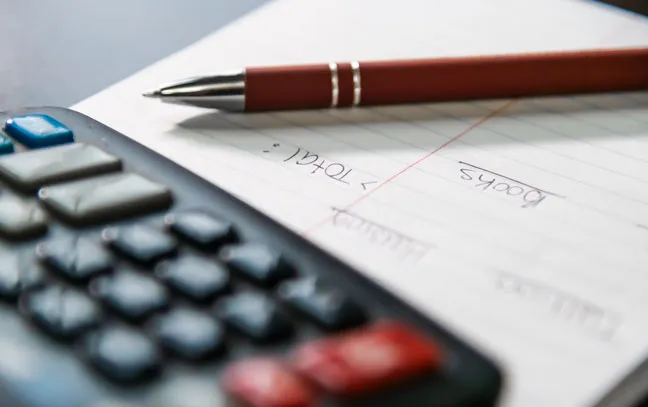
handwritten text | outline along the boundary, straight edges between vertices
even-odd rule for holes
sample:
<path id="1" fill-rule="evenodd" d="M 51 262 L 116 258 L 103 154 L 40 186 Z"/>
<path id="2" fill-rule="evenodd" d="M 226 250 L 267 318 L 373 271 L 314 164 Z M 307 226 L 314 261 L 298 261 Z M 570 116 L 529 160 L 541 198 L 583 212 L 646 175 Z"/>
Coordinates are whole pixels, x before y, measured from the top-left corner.
<path id="1" fill-rule="evenodd" d="M 333 219 L 332 224 L 336 227 L 341 228 L 354 233 L 379 248 L 390 252 L 396 256 L 399 260 L 417 262 L 432 248 L 430 245 L 378 224 L 341 209 L 333 208 L 336 213 Z"/>
<path id="2" fill-rule="evenodd" d="M 356 188 L 361 191 L 367 191 L 378 185 L 378 181 L 369 176 L 354 169 L 343 163 L 325 158 L 321 154 L 298 147 L 287 146 L 281 143 L 274 143 L 271 148 L 263 150 L 263 153 L 268 153 L 280 157 L 281 162 L 294 166 L 310 175 L 321 177 L 332 181 L 340 185 Z"/>
<path id="3" fill-rule="evenodd" d="M 544 310 L 551 315 L 562 320 L 573 324 L 603 340 L 610 340 L 621 323 L 621 318 L 617 314 L 571 295 L 550 287 L 532 281 L 508 274 L 500 274 L 496 281 L 496 288 L 502 292 L 517 296 L 521 299 Z"/>
<path id="4" fill-rule="evenodd" d="M 476 166 L 464 162 L 460 162 L 461 166 L 460 170 L 460 178 L 469 183 L 475 188 L 483 192 L 488 191 L 500 194 L 513 200 L 517 200 L 522 208 L 535 208 L 549 196 L 556 196 L 556 194 L 551 193 L 510 178 Z"/>

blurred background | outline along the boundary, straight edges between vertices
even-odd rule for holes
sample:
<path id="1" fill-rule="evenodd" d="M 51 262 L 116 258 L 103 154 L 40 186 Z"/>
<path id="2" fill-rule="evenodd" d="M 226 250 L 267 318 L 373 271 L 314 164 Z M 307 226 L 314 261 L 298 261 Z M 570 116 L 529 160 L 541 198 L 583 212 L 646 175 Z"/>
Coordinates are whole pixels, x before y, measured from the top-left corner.
<path id="1" fill-rule="evenodd" d="M 158 60 L 192 43 L 270 0 L 184 0 L 180 1 L 130 0 L 92 1 L 80 0 L 0 0 L 0 111 L 27 105 L 47 105 L 70 106 Z M 605 3 L 641 13 L 648 14 L 648 0 L 606 0 Z"/>
<path id="2" fill-rule="evenodd" d="M 185 0 L 179 1 L 127 0 L 94 1 L 78 0 L 0 0 L 0 111 L 27 105 L 50 105 L 69 106 L 102 89 L 192 43 L 266 2 L 266 0 Z"/>

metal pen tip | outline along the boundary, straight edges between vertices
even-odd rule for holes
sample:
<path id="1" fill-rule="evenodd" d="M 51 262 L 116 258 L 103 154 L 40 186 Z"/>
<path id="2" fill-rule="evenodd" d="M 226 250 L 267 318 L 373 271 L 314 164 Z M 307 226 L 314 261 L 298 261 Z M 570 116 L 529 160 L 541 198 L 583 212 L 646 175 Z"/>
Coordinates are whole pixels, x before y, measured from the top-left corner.
<path id="1" fill-rule="evenodd" d="M 152 98 L 162 97 L 162 92 L 159 90 L 153 90 L 155 91 L 150 91 L 142 93 L 142 96 Z"/>

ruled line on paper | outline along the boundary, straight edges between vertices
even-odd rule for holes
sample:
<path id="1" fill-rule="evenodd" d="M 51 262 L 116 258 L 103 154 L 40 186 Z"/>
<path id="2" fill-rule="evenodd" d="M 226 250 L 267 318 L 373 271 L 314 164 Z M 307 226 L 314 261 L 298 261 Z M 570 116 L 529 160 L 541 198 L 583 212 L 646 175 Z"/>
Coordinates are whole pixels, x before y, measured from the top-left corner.
<path id="1" fill-rule="evenodd" d="M 378 191 L 383 187 L 397 178 L 401 175 L 425 160 L 447 147 L 478 126 L 488 120 L 503 112 L 515 103 L 516 103 L 516 100 L 511 100 L 502 105 L 500 108 L 493 111 L 487 115 L 481 118 L 473 124 L 447 141 L 418 159 L 383 181 L 370 191 L 364 194 L 344 207 L 344 210 L 348 210 Z M 310 234 L 328 222 L 331 221 L 334 215 L 325 218 L 310 227 L 306 228 L 301 234 L 305 236 Z"/>
<path id="2" fill-rule="evenodd" d="M 487 148 L 474 141 L 469 141 L 463 138 L 456 142 L 457 145 L 463 145 L 468 146 L 476 152 L 483 154 L 490 155 L 504 161 L 513 162 L 521 168 L 528 168 L 539 171 L 546 175 L 554 176 L 559 180 L 563 179 L 563 183 L 568 182 L 571 188 L 576 183 L 599 193 L 601 190 L 595 186 L 581 180 L 572 177 L 565 173 L 554 171 L 528 160 L 524 160 L 501 151 L 497 149 Z M 612 212 L 600 206 L 595 205 L 595 202 L 572 199 L 570 204 L 577 204 L 584 208 L 624 221 L 632 221 L 632 219 L 622 216 L 626 211 L 620 211 Z M 434 123 L 422 122 L 409 122 L 409 125 L 415 126 L 430 132 L 434 133 L 439 130 L 435 128 Z M 395 116 L 382 110 L 380 114 L 400 120 L 407 125 L 408 117 Z M 443 159 L 443 154 L 439 155 Z M 458 119 L 463 118 L 454 116 Z M 627 205 L 628 201 L 623 203 Z"/>
<path id="3" fill-rule="evenodd" d="M 443 177 L 443 175 L 442 174 L 426 171 L 427 174 L 437 177 Z M 552 219 L 555 221 L 564 221 L 568 223 L 573 222 L 569 217 L 568 218 L 562 219 Z M 429 127 L 423 127 L 427 130 L 430 131 L 434 131 L 434 126 L 433 124 Z M 486 209 L 486 213 L 482 212 L 481 211 L 480 216 L 489 216 L 487 211 Z M 470 207 L 466 207 L 465 210 L 466 208 L 469 212 L 468 213 L 472 212 Z M 466 141 L 464 140 L 458 140 L 458 143 L 463 143 Z M 419 167 L 415 167 L 414 169 L 419 171 L 422 169 Z M 522 164 L 525 165 L 529 165 L 528 161 L 527 163 L 523 162 Z M 391 137 L 387 134 L 382 134 L 386 137 Z M 401 142 L 404 140 L 400 139 L 396 139 Z M 407 186 L 403 185 L 401 185 L 402 187 L 407 188 Z M 440 156 L 438 157 L 442 157 L 444 156 Z M 632 242 L 632 240 L 628 241 Z M 618 243 L 622 243 L 621 241 Z M 592 224 L 595 225 L 596 223 Z M 359 145 L 358 148 L 360 148 Z M 574 202 L 571 203 L 574 204 Z M 600 213 L 600 208 L 599 211 Z M 579 226 L 581 225 L 576 225 Z"/>

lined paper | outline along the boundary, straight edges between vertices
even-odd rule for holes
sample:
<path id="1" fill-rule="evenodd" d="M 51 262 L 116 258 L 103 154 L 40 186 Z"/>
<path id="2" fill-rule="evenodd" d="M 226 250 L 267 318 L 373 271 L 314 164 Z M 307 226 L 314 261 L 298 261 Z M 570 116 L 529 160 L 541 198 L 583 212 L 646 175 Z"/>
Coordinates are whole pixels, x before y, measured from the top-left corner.
<path id="1" fill-rule="evenodd" d="M 648 269 L 648 93 L 637 93 L 479 101 L 300 112 L 232 114 L 161 103 L 140 97 L 140 93 L 170 79 L 249 65 L 399 58 L 648 46 L 648 20 L 595 3 L 572 0 L 482 2 L 478 0 L 450 1 L 401 0 L 397 4 L 364 0 L 277 0 L 188 48 L 136 74 L 73 107 L 123 132 L 234 194 L 363 271 L 501 363 L 508 381 L 500 406 L 588 407 L 647 356 L 648 334 Z"/>

